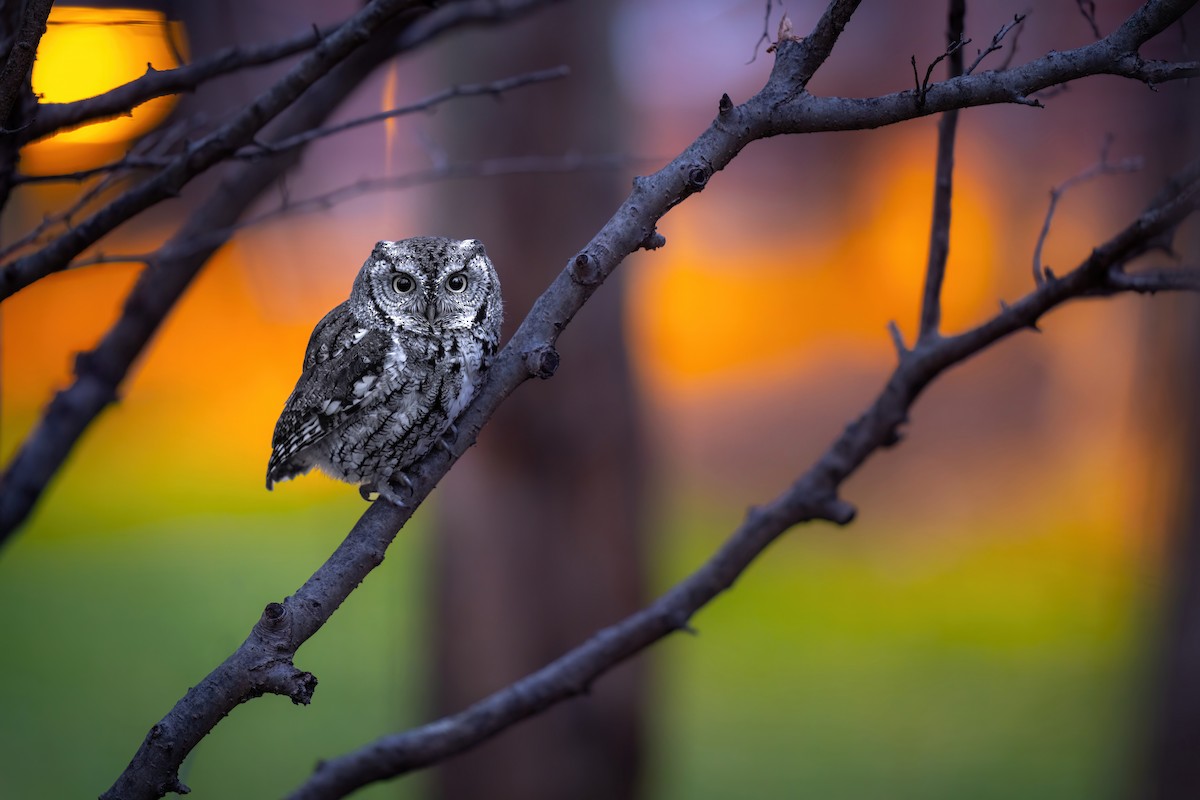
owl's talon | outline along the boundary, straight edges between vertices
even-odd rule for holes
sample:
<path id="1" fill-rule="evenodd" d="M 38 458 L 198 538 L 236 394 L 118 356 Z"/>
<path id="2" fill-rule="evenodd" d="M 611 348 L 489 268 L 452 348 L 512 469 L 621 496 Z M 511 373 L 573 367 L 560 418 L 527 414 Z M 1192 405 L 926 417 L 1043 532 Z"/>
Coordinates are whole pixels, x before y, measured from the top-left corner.
<path id="1" fill-rule="evenodd" d="M 359 493 L 363 500 L 370 502 L 372 499 L 371 495 L 374 494 L 378 495 L 378 491 L 376 487 L 373 483 L 365 483 L 358 486 Z"/>
<path id="2" fill-rule="evenodd" d="M 385 500 L 400 508 L 406 508 L 407 504 L 394 485 L 389 482 L 381 484 L 378 489 L 378 498 Z"/>

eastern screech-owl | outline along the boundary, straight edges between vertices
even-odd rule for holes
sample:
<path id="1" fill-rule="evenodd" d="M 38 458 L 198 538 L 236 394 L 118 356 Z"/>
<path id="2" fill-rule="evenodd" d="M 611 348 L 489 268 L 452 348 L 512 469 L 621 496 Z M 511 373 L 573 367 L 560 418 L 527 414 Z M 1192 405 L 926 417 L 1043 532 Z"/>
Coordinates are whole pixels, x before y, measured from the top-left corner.
<path id="1" fill-rule="evenodd" d="M 314 328 L 304 359 L 302 373 L 276 425 L 266 479 L 267 488 L 317 467 L 336 478 L 359 485 L 365 499 L 372 490 L 397 503 L 396 480 L 408 482 L 403 471 L 430 450 L 448 430 L 475 394 L 497 346 L 503 316 L 499 279 L 480 241 L 421 236 L 395 242 L 379 241 L 356 277 L 349 299 L 328 313 Z"/>

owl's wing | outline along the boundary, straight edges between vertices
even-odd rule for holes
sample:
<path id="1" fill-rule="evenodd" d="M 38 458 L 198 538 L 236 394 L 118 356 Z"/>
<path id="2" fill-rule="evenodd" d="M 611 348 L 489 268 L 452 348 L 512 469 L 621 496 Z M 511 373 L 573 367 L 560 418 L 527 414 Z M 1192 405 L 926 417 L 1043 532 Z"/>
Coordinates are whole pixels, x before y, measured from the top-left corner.
<path id="1" fill-rule="evenodd" d="M 344 303 L 324 317 L 314 330 L 307 347 L 302 373 L 276 424 L 265 484 L 269 490 L 275 482 L 289 479 L 307 471 L 313 466 L 312 461 L 302 457 L 303 451 L 318 442 L 342 424 L 371 393 L 383 370 L 391 339 L 385 330 L 363 328 Z"/>

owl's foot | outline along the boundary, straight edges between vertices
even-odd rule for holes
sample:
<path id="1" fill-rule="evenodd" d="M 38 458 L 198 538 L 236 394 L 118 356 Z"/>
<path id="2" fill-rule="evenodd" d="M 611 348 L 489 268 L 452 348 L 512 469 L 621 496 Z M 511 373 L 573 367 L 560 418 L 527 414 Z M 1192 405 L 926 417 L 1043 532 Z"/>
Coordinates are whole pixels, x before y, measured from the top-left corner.
<path id="1" fill-rule="evenodd" d="M 446 452 L 450 452 L 452 443 L 457 439 L 458 433 L 457 427 L 454 423 L 450 423 L 447 429 L 438 440 L 437 446 Z"/>
<path id="2" fill-rule="evenodd" d="M 414 487 L 412 480 L 402 472 L 391 475 L 385 482 L 363 484 L 360 488 L 360 494 L 366 499 L 370 499 L 369 494 L 373 493 L 377 495 L 376 499 L 381 498 L 401 508 L 409 506 L 405 499 L 411 500 Z"/>

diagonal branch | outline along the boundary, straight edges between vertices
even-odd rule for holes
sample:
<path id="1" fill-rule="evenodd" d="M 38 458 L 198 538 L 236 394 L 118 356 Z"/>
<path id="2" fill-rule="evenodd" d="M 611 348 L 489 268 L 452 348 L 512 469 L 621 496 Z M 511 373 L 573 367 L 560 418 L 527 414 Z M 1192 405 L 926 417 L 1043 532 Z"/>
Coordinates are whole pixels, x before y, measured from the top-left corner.
<path id="1" fill-rule="evenodd" d="M 1099 292 L 1140 291 L 1122 277 L 1124 266 L 1158 239 L 1168 235 L 1200 205 L 1200 161 L 1183 170 L 1165 194 L 1160 194 L 1135 221 L 1099 248 L 1060 281 L 1040 286 L 978 327 L 955 336 L 937 339 L 903 357 L 866 413 L 848 425 L 814 465 L 780 496 L 748 513 L 746 519 L 707 562 L 644 609 L 603 630 L 552 663 L 484 699 L 460 713 L 405 732 L 385 736 L 344 756 L 320 762 L 311 777 L 289 796 L 289 800 L 335 800 L 369 784 L 402 775 L 451 757 L 558 703 L 586 693 L 593 682 L 620 663 L 675 631 L 687 630 L 690 617 L 730 586 L 773 541 L 796 524 L 822 519 L 843 525 L 853 520 L 855 509 L 837 497 L 837 490 L 872 454 L 898 443 L 911 408 L 926 387 L 946 371 L 1017 332 L 1034 326 L 1040 317 L 1064 303 Z M 1145 282 L 1159 291 L 1178 289 L 1200 290 L 1200 272 L 1182 270 L 1157 273 Z M 1190 275 L 1187 281 L 1165 277 L 1167 273 Z"/>
<path id="2" fill-rule="evenodd" d="M 955 140 L 959 110 L 946 110 L 939 121 L 933 208 L 928 258 L 918 333 L 917 344 L 938 336 L 941 316 L 941 293 L 949 250 Z M 962 41 L 966 11 L 965 0 L 950 0 L 946 35 L 948 48 L 948 72 L 951 79 L 963 75 L 964 65 Z"/>
<path id="3" fill-rule="evenodd" d="M 125 192 L 38 252 L 15 260 L 0 270 L 0 299 L 6 298 L 40 278 L 66 267 L 71 260 L 99 238 L 150 206 L 175 195 L 194 178 L 252 141 L 257 132 L 299 98 L 304 91 L 355 50 L 362 46 L 389 20 L 421 1 L 417 0 L 371 0 L 364 8 L 343 23 L 276 83 L 225 125 L 192 145 L 153 177 Z"/>
<path id="4" fill-rule="evenodd" d="M 154 98 L 193 90 L 211 79 L 243 69 L 269 64 L 311 49 L 336 31 L 335 27 L 320 29 L 314 27 L 284 41 L 246 48 L 234 47 L 224 49 L 208 57 L 172 69 L 158 70 L 148 67 L 146 73 L 136 79 L 95 97 L 67 103 L 40 103 L 30 125 L 20 132 L 20 142 L 25 143 L 71 128 L 121 115 Z"/>

